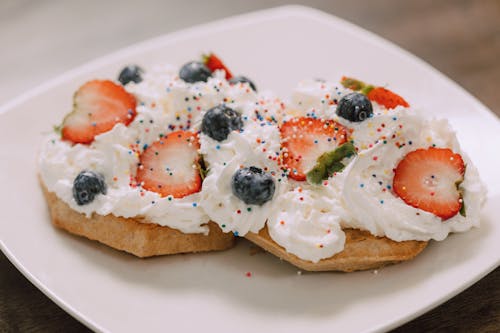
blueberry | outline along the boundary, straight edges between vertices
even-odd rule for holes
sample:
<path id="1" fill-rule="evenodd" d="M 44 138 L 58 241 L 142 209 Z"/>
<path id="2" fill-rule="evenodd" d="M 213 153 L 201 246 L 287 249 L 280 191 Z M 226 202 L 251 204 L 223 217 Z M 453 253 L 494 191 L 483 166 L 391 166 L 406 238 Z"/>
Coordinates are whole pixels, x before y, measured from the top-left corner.
<path id="1" fill-rule="evenodd" d="M 78 205 L 83 205 L 91 203 L 94 199 L 99 193 L 106 194 L 106 186 L 103 175 L 90 171 L 85 170 L 80 172 L 73 182 L 73 196 Z"/>
<path id="2" fill-rule="evenodd" d="M 130 65 L 124 68 L 123 68 L 119 75 L 118 80 L 122 85 L 126 85 L 128 83 L 134 81 L 132 82 L 138 83 L 142 81 L 142 79 L 143 69 L 136 65 Z"/>
<path id="3" fill-rule="evenodd" d="M 229 81 L 230 84 L 243 83 L 248 83 L 251 89 L 257 92 L 257 89 L 255 85 L 251 80 L 244 76 L 233 76 Z"/>
<path id="4" fill-rule="evenodd" d="M 354 92 L 349 94 L 342 97 L 338 103 L 336 111 L 337 115 L 351 121 L 356 122 L 360 122 L 372 116 L 373 112 L 372 105 L 370 101 L 364 94 Z"/>
<path id="5" fill-rule="evenodd" d="M 186 82 L 191 83 L 199 82 L 201 81 L 206 82 L 212 73 L 207 66 L 200 62 L 193 61 L 186 64 L 181 68 L 179 73 L 179 77 Z"/>
<path id="6" fill-rule="evenodd" d="M 269 173 L 263 172 L 263 169 L 252 166 L 250 167 L 237 170 L 232 177 L 232 190 L 233 194 L 247 204 L 262 205 L 266 202 L 272 199 L 275 189 L 275 185 L 273 177 Z"/>
<path id="7" fill-rule="evenodd" d="M 226 139 L 231 131 L 236 130 L 241 130 L 243 127 L 243 122 L 240 114 L 232 109 L 222 104 L 208 110 L 205 114 L 203 118 L 201 127 L 202 133 L 207 135 L 213 139 L 218 141 L 222 141 Z"/>

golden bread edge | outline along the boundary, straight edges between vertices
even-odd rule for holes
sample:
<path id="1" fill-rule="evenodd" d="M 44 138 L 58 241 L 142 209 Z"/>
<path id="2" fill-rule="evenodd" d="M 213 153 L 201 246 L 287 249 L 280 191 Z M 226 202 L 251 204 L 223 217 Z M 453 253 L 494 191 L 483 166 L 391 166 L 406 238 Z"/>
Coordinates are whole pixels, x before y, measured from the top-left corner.
<path id="1" fill-rule="evenodd" d="M 287 251 L 271 239 L 266 226 L 257 233 L 249 233 L 244 237 L 274 255 L 306 271 L 339 271 L 350 272 L 359 270 L 376 269 L 391 264 L 412 259 L 422 251 L 426 246 L 428 242 L 420 241 L 409 241 L 397 242 L 384 237 L 377 237 L 370 234 L 369 232 L 355 229 L 344 229 L 346 236 L 346 240 L 344 250 L 329 258 L 323 259 L 316 263 L 301 259 Z"/>
<path id="2" fill-rule="evenodd" d="M 145 221 L 140 219 L 117 217 L 110 214 L 105 216 L 94 214 L 89 219 L 84 215 L 73 210 L 53 193 L 48 191 L 45 185 L 40 181 L 49 210 L 52 222 L 55 226 L 76 235 L 100 242 L 113 248 L 127 252 L 142 258 L 152 256 L 183 253 L 201 252 L 225 250 L 234 246 L 235 238 L 232 233 L 224 233 L 217 224 L 211 221 L 208 223 L 209 235 L 199 234 L 187 234 L 174 229 Z"/>

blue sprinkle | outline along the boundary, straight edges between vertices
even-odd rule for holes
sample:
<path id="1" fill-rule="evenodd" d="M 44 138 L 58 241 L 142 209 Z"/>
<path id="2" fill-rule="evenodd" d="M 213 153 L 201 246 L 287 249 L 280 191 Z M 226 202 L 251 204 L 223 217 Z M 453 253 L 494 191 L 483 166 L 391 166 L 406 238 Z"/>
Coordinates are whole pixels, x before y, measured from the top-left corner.
<path id="1" fill-rule="evenodd" d="M 191 107 L 187 107 L 187 111 L 190 112 L 192 111 L 192 108 Z"/>
<path id="2" fill-rule="evenodd" d="M 364 186 L 364 184 L 362 182 L 359 186 L 361 187 L 359 188 L 363 188 Z"/>
<path id="3" fill-rule="evenodd" d="M 234 236 L 238 237 L 239 235 L 238 231 L 234 231 L 236 232 L 233 232 Z"/>
<path id="4" fill-rule="evenodd" d="M 218 151 L 220 149 L 220 145 L 216 145 L 215 149 L 216 148 Z"/>
<path id="5" fill-rule="evenodd" d="M 314 143 L 317 144 L 318 144 L 318 140 L 314 140 Z"/>
<path id="6" fill-rule="evenodd" d="M 387 189 L 391 190 L 389 189 L 393 188 L 389 185 L 387 185 Z"/>
<path id="7" fill-rule="evenodd" d="M 148 144 L 144 144 L 143 146 L 143 150 L 146 150 L 148 148 Z"/>
<path id="8" fill-rule="evenodd" d="M 397 119 L 397 117 L 393 117 L 392 120 L 396 121 Z"/>
<path id="9" fill-rule="evenodd" d="M 195 202 L 193 202 L 192 205 L 193 207 L 197 207 L 197 203 Z"/>
<path id="10" fill-rule="evenodd" d="M 380 200 L 380 203 L 383 204 L 384 204 L 384 200 Z"/>

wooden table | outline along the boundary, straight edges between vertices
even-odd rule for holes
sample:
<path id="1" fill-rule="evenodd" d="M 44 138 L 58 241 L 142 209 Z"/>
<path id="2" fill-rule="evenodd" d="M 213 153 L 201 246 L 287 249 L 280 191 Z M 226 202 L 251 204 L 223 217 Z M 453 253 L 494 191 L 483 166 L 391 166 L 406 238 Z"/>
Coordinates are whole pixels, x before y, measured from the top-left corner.
<path id="1" fill-rule="evenodd" d="M 0 45 L 12 47 L 3 48 L 0 57 L 0 102 L 5 102 L 15 95 L 81 63 L 136 41 L 192 25 L 247 11 L 283 4 L 285 1 L 234 3 L 228 0 L 215 1 L 216 5 L 203 6 L 204 1 L 196 4 L 177 1 L 166 3 L 158 1 L 143 1 L 141 9 L 122 1 L 102 3 L 95 1 L 68 2 L 60 1 L 7 1 L 0 2 Z M 426 0 L 404 1 L 392 0 L 374 1 L 306 1 L 310 5 L 351 21 L 392 41 L 425 60 L 463 86 L 500 116 L 500 1 L 436 1 Z M 86 332 L 89 330 L 63 311 L 26 280 L 4 256 L 0 253 L 0 332 Z M 496 332 L 500 331 L 500 269 L 498 268 L 473 286 L 435 309 L 395 330 L 393 332 Z M 86 22 L 92 22 L 93 29 L 103 29 L 90 46 L 86 40 Z M 109 18 L 106 13 L 115 7 L 120 6 L 119 17 Z M 58 29 L 55 23 L 65 24 L 65 30 Z M 130 29 L 130 22 L 142 29 Z M 32 61 L 33 54 L 37 54 L 37 61 Z M 203 7 L 194 12 L 193 6 Z M 39 40 L 46 44 L 40 47 Z M 47 51 L 56 48 L 57 52 Z"/>

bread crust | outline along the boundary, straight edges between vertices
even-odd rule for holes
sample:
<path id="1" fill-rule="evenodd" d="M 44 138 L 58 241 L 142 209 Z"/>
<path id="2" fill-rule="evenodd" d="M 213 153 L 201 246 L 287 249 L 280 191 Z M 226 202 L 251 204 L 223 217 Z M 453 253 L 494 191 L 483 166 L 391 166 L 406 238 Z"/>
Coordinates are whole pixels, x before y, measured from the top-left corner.
<path id="1" fill-rule="evenodd" d="M 369 232 L 355 229 L 344 229 L 346 236 L 346 240 L 344 250 L 329 258 L 323 259 L 316 263 L 298 258 L 273 241 L 268 232 L 267 225 L 257 233 L 249 233 L 244 237 L 274 255 L 306 271 L 339 271 L 350 272 L 359 270 L 376 269 L 391 264 L 412 259 L 422 251 L 426 246 L 428 242 L 420 241 L 409 241 L 397 242 L 384 237 L 377 237 L 370 234 Z"/>
<path id="2" fill-rule="evenodd" d="M 235 238 L 232 233 L 224 233 L 217 224 L 211 221 L 208 223 L 209 235 L 197 234 L 185 234 L 178 230 L 148 222 L 143 219 L 117 217 L 111 214 L 105 216 L 94 214 L 89 219 L 84 215 L 73 210 L 53 193 L 48 191 L 42 182 L 42 187 L 49 209 L 52 222 L 55 226 L 76 235 L 100 242 L 113 248 L 127 252 L 142 258 L 160 255 L 214 251 L 224 250 L 232 248 L 235 243 Z M 271 239 L 266 226 L 257 233 L 249 233 L 244 237 L 276 256 L 306 271 L 339 271 L 350 272 L 360 270 L 374 269 L 414 258 L 425 248 L 428 242 L 418 241 L 395 242 L 385 237 L 376 237 L 365 231 L 354 229 L 344 229 L 346 240 L 344 250 L 329 258 L 323 259 L 316 263 L 301 259 L 287 251 Z"/>
<path id="3" fill-rule="evenodd" d="M 50 212 L 52 223 L 57 227 L 74 234 L 98 241 L 113 248 L 127 252 L 141 258 L 160 255 L 226 250 L 234 246 L 235 238 L 232 233 L 224 233 L 217 224 L 211 221 L 208 223 L 209 235 L 199 234 L 187 234 L 175 229 L 148 222 L 144 219 L 117 217 L 111 214 L 105 216 L 94 214 L 89 219 L 84 215 L 73 210 L 53 193 L 48 191 L 42 182 L 42 187 Z"/>

